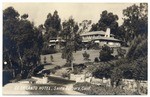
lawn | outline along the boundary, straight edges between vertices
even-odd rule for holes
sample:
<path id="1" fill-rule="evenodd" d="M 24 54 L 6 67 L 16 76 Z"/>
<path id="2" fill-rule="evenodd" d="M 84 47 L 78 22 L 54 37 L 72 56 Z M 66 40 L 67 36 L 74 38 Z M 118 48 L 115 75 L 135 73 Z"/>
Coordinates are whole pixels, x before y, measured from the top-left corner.
<path id="1" fill-rule="evenodd" d="M 74 51 L 73 56 L 74 58 L 73 63 L 77 63 L 78 64 L 87 62 L 84 60 L 84 59 L 82 54 L 86 51 L 89 55 L 90 53 L 90 58 L 89 58 L 91 63 L 92 62 L 93 62 L 95 58 L 95 57 L 99 57 L 99 54 L 100 50 L 80 50 L 82 51 L 78 51 L 75 53 Z M 47 63 L 51 63 L 55 65 L 61 66 L 65 64 L 66 62 L 66 60 L 61 58 L 62 53 L 56 53 L 54 54 L 42 55 L 41 56 L 41 62 L 43 65 L 44 61 L 44 57 L 46 57 L 46 59 Z M 129 48 L 127 47 L 123 47 L 121 48 L 126 50 L 126 54 L 127 53 Z M 53 57 L 53 58 L 54 61 L 52 63 L 51 58 L 50 56 L 52 55 Z M 117 54 L 115 53 L 114 53 L 115 55 Z"/>
<path id="2" fill-rule="evenodd" d="M 41 56 L 41 62 L 43 65 L 44 61 L 44 57 L 46 57 L 46 59 L 47 63 L 51 63 L 57 66 L 63 66 L 66 62 L 66 60 L 61 58 L 62 53 L 56 53 L 54 54 L 42 55 Z M 81 63 L 85 63 L 86 61 L 84 59 L 82 54 L 86 51 L 84 50 L 80 51 L 75 52 L 77 53 L 73 53 L 73 57 L 74 57 L 73 63 L 80 64 Z M 89 58 L 91 62 L 93 62 L 95 58 L 95 57 L 99 57 L 99 50 L 86 50 L 87 53 L 91 55 L 90 56 Z M 53 60 L 54 60 L 52 63 L 50 56 L 51 55 L 53 56 Z M 48 66 L 47 67 L 48 69 Z"/>

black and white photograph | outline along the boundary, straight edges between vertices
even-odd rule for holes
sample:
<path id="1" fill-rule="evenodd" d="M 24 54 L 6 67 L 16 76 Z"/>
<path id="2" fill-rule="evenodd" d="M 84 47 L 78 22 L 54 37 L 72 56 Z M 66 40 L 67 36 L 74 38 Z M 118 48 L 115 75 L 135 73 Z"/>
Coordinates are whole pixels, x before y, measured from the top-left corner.
<path id="1" fill-rule="evenodd" d="M 113 2 L 109 3 L 101 2 L 53 2 L 3 2 L 2 5 L 2 74 L 2 95 L 148 95 L 148 2 L 135 2 L 117 3 Z"/>

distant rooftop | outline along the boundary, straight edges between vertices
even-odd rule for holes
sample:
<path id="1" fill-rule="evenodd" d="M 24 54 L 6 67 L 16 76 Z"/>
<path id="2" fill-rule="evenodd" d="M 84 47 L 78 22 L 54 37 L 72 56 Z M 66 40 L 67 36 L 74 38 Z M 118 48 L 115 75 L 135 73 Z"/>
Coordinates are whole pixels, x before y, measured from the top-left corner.
<path id="1" fill-rule="evenodd" d="M 90 32 L 83 33 L 79 36 L 81 36 L 94 35 L 105 35 L 106 32 L 104 31 L 94 31 Z M 111 35 L 113 35 L 112 33 Z"/>
<path id="2" fill-rule="evenodd" d="M 103 40 L 112 41 L 121 42 L 121 40 L 113 38 L 114 37 L 101 37 L 93 40 Z"/>
<path id="3" fill-rule="evenodd" d="M 114 37 L 97 37 L 99 38 L 89 39 L 85 39 L 81 41 L 84 42 L 88 42 L 92 40 L 94 41 L 97 40 L 101 40 L 108 41 L 117 42 L 121 42 L 121 40 L 113 38 Z"/>
<path id="4" fill-rule="evenodd" d="M 90 35 L 95 35 L 100 34 L 104 35 L 106 33 L 103 31 L 94 31 L 90 32 L 82 33 L 81 36 Z"/>

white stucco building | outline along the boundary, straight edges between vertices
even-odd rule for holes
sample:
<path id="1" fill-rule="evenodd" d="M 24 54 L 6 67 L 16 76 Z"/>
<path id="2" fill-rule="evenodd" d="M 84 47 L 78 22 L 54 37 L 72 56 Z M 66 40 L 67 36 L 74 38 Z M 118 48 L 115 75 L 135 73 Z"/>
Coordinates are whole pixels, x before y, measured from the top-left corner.
<path id="1" fill-rule="evenodd" d="M 113 34 L 110 34 L 110 30 L 111 29 L 107 28 L 106 32 L 102 31 L 97 31 L 82 33 L 81 35 L 83 44 L 84 43 L 88 43 L 86 42 L 94 41 L 94 42 L 99 44 L 99 46 L 103 46 L 105 44 L 109 46 L 110 47 L 120 47 L 121 45 L 121 40 L 115 39 Z"/>

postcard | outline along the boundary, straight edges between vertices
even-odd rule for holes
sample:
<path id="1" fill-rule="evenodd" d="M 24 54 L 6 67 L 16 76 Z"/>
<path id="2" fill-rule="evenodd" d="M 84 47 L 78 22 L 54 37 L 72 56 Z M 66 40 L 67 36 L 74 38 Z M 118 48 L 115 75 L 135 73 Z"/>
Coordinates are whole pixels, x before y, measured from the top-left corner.
<path id="1" fill-rule="evenodd" d="M 61 3 L 57 2 L 2 2 L 3 30 L 3 66 L 2 73 L 3 77 L 2 84 L 2 95 L 147 95 L 148 93 L 148 3 L 139 2 L 125 3 L 100 3 L 102 2 L 95 3 L 65 2 Z"/>

